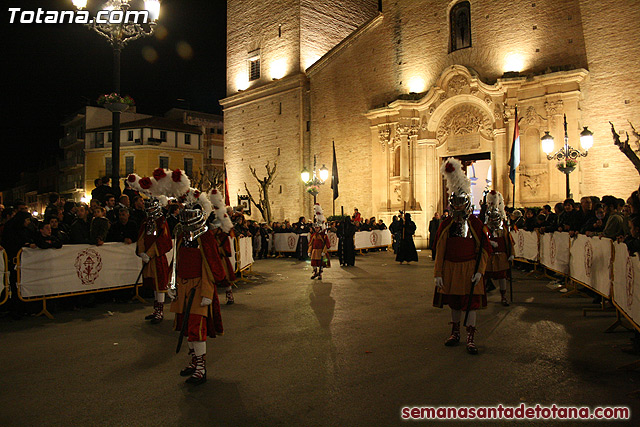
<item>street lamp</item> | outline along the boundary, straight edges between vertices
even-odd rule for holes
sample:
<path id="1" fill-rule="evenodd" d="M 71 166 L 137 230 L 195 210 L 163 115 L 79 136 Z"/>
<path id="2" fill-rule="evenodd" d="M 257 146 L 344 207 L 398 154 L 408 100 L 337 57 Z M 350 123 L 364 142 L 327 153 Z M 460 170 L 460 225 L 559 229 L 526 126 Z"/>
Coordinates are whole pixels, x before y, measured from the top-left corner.
<path id="1" fill-rule="evenodd" d="M 114 66 L 113 73 L 113 84 L 115 93 L 120 95 L 120 63 L 121 51 L 127 43 L 142 37 L 153 34 L 160 14 L 160 0 L 144 0 L 144 5 L 148 18 L 147 22 L 139 24 L 136 20 L 141 18 L 140 11 L 130 11 L 130 0 L 109 0 L 103 3 L 103 10 L 112 12 L 111 17 L 119 16 L 118 23 L 99 23 L 95 16 L 90 23 L 85 25 L 107 39 L 113 49 Z M 120 152 L 120 119 L 121 109 L 109 108 L 112 113 L 112 186 L 117 194 L 120 194 L 119 172 Z M 87 0 L 72 0 L 74 7 L 81 10 L 86 8 Z M 109 18 L 102 17 L 101 21 Z M 132 17 L 134 22 L 129 22 Z"/>
<path id="2" fill-rule="evenodd" d="M 324 164 L 317 172 L 316 167 L 316 157 L 314 154 L 314 164 L 312 172 L 312 178 L 310 172 L 304 167 L 301 173 L 301 178 L 304 183 L 306 187 L 306 191 L 314 197 L 314 206 L 316 202 L 316 197 L 319 192 L 319 186 L 323 184 L 328 179 L 329 175 L 329 171 Z"/>
<path id="3" fill-rule="evenodd" d="M 566 175 L 566 198 L 571 198 L 569 179 L 569 174 L 576 168 L 578 157 L 587 157 L 588 151 L 593 145 L 593 134 L 586 126 L 580 134 L 580 143 L 584 151 L 571 147 L 568 143 L 568 136 L 566 115 L 564 115 L 564 145 L 558 151 L 553 154 L 554 146 L 554 140 L 547 130 L 541 140 L 542 149 L 547 156 L 547 160 L 558 160 L 557 168 Z"/>

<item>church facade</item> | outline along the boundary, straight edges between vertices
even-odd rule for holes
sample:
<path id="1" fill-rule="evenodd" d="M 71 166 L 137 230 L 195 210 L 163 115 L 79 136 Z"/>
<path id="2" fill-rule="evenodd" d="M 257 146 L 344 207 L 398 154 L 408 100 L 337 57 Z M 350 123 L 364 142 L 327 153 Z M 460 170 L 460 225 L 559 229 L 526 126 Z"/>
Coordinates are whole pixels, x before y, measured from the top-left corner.
<path id="1" fill-rule="evenodd" d="M 225 152 L 231 196 L 257 193 L 257 184 L 248 167 L 262 171 L 267 162 L 278 162 L 277 176 L 269 192 L 275 221 L 309 215 L 313 198 L 307 194 L 299 176 L 302 169 L 325 165 L 331 171 L 333 142 L 336 150 L 340 181 L 335 213 L 352 213 L 355 207 L 366 217 L 384 218 L 386 224 L 399 209 L 409 211 L 417 225 L 416 245 L 426 246 L 427 225 L 434 212 L 446 208 L 446 191 L 438 170 L 443 160 L 452 156 L 462 159 L 472 180 L 476 205 L 484 189 L 494 188 L 502 192 L 509 206 L 539 206 L 564 200 L 566 188 L 565 177 L 542 151 L 540 139 L 548 131 L 555 139 L 554 152 L 564 143 L 564 120 L 566 116 L 569 145 L 580 149 L 580 133 L 586 125 L 594 133 L 594 144 L 569 176 L 572 197 L 612 194 L 626 199 L 640 181 L 631 163 L 612 143 L 610 120 L 618 131 L 630 129 L 627 119 L 635 125 L 640 115 L 640 68 L 636 66 L 640 51 L 634 29 L 640 17 L 640 4 L 632 0 L 452 1 L 425 0 L 367 1 L 228 1 L 227 96 L 223 101 L 225 127 Z M 517 107 L 522 155 L 516 177 L 515 200 L 508 167 Z M 317 196 L 326 213 L 332 214 L 332 194 L 328 181 Z"/>

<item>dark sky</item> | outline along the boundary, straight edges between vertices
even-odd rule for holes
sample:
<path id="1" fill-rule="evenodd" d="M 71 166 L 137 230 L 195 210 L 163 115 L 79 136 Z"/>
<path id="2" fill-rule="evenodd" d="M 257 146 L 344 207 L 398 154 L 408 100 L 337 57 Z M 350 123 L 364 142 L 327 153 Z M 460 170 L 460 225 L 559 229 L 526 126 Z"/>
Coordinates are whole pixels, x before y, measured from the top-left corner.
<path id="1" fill-rule="evenodd" d="M 3 2 L 2 43 L 3 83 L 5 97 L 3 101 L 3 117 L 6 129 L 0 141 L 0 190 L 15 181 L 20 171 L 37 169 L 47 162 L 51 162 L 58 151 L 58 140 L 62 135 L 61 121 L 89 102 L 94 105 L 99 95 L 113 91 L 113 51 L 106 39 L 81 24 L 10 24 L 8 7 L 19 7 L 24 10 L 72 10 L 72 0 L 8 0 Z M 163 0 L 158 30 L 155 35 L 132 41 L 122 50 L 121 67 L 121 92 L 135 98 L 138 112 L 160 115 L 175 106 L 188 107 L 194 110 L 220 114 L 221 110 L 218 101 L 225 96 L 226 28 L 226 2 L 222 0 Z M 188 46 L 193 50 L 190 59 L 179 55 L 177 46 Z M 143 49 L 157 52 L 157 59 L 151 62 L 143 57 Z M 89 0 L 88 8 L 104 1 Z M 187 103 L 179 103 L 177 99 L 185 99 Z"/>

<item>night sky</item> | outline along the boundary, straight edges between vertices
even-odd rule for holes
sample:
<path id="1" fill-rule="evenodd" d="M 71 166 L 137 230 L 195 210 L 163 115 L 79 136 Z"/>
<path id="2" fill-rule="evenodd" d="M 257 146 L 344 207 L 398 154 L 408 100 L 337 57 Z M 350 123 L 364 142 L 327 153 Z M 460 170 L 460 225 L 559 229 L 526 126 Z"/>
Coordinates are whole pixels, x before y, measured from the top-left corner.
<path id="1" fill-rule="evenodd" d="M 2 42 L 5 98 L 3 104 L 5 131 L 1 139 L 0 172 L 0 191 L 16 181 L 21 171 L 34 170 L 51 163 L 59 153 L 58 142 L 63 132 L 60 123 L 84 105 L 95 105 L 99 94 L 113 92 L 113 50 L 106 39 L 81 24 L 10 24 L 8 7 L 19 7 L 24 10 L 72 10 L 72 0 L 9 0 L 4 3 L 3 38 Z M 218 114 L 222 113 L 218 100 L 225 97 L 226 27 L 226 2 L 222 0 L 163 0 L 158 28 L 154 35 L 130 42 L 121 53 L 121 93 L 133 96 L 139 113 L 161 115 L 174 106 Z M 97 4 L 98 0 L 89 0 L 88 7 Z M 179 46 L 184 54 L 179 54 Z"/>

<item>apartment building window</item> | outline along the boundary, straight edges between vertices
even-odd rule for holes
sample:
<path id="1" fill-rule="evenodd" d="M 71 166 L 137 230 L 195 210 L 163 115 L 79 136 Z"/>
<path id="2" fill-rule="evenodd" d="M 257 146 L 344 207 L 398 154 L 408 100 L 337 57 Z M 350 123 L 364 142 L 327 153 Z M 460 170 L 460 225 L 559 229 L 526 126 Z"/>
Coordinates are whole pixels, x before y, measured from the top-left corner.
<path id="1" fill-rule="evenodd" d="M 95 136 L 96 134 L 95 148 L 100 148 L 104 147 L 104 133 L 96 133 Z"/>
<path id="2" fill-rule="evenodd" d="M 184 158 L 184 171 L 187 176 L 191 177 L 193 172 L 193 159 L 191 158 Z"/>
<path id="3" fill-rule="evenodd" d="M 113 141 L 112 136 L 112 132 L 108 132 L 108 136 L 107 140 L 108 142 L 112 142 Z"/>
<path id="4" fill-rule="evenodd" d="M 260 52 L 261 51 L 257 50 L 249 53 L 248 61 L 248 65 L 249 81 L 256 80 L 260 78 Z"/>
<path id="5" fill-rule="evenodd" d="M 165 156 L 160 156 L 159 159 L 159 167 L 161 168 L 168 169 L 169 167 L 169 157 Z"/>
<path id="6" fill-rule="evenodd" d="M 185 145 L 191 145 L 191 135 L 189 134 L 185 134 Z"/>
<path id="7" fill-rule="evenodd" d="M 129 141 L 133 141 L 134 137 L 134 133 L 131 129 L 129 132 L 128 130 L 128 136 L 127 140 Z"/>
<path id="8" fill-rule="evenodd" d="M 125 159 L 125 172 L 127 176 L 130 174 L 134 173 L 134 157 L 132 156 L 126 156 Z"/>
<path id="9" fill-rule="evenodd" d="M 160 131 L 160 140 L 165 141 L 166 143 L 167 139 L 167 132 L 165 131 Z"/>
<path id="10" fill-rule="evenodd" d="M 471 40 L 470 5 L 469 1 L 462 1 L 453 6 L 450 12 L 450 52 L 464 48 L 471 47 Z"/>

